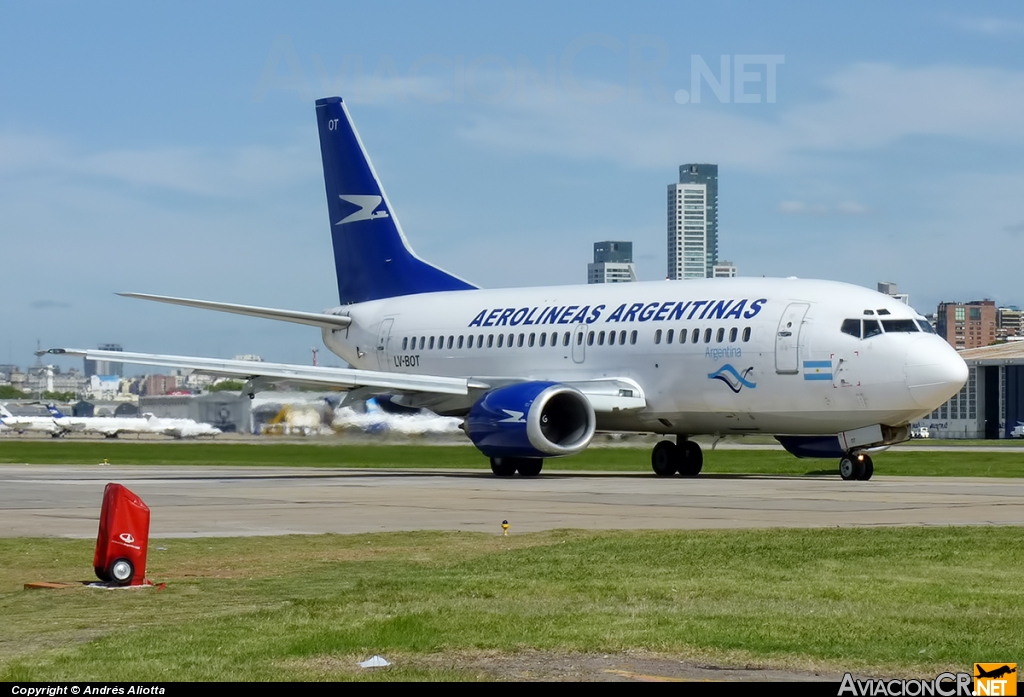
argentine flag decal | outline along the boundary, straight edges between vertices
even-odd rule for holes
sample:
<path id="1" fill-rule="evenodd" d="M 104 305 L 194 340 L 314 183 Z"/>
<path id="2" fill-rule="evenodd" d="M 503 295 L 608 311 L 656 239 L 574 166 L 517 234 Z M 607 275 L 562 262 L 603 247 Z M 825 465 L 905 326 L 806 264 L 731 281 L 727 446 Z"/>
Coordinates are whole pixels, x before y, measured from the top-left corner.
<path id="1" fill-rule="evenodd" d="M 833 377 L 832 372 L 832 360 L 826 360 L 822 361 L 803 361 L 804 380 L 823 380 L 832 381 Z"/>

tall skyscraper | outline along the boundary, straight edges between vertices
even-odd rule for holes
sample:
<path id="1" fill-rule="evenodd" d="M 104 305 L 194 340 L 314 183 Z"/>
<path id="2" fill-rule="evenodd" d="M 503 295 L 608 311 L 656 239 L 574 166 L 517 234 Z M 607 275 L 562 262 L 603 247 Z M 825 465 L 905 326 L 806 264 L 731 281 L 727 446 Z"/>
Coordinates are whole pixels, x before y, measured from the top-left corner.
<path id="1" fill-rule="evenodd" d="M 636 281 L 635 269 L 632 259 L 632 243 L 628 241 L 604 241 L 594 243 L 594 262 L 588 265 L 588 283 L 616 283 Z"/>
<path id="2" fill-rule="evenodd" d="M 668 279 L 712 278 L 718 258 L 718 166 L 714 164 L 685 164 L 680 166 L 678 184 L 668 185 Z"/>

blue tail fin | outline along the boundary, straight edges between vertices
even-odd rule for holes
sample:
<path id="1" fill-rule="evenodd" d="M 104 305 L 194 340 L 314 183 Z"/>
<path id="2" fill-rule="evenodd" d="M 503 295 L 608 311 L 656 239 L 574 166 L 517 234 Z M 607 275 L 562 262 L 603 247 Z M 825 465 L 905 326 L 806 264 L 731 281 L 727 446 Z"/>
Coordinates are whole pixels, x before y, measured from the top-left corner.
<path id="1" fill-rule="evenodd" d="M 316 106 L 327 198 L 331 224 L 340 302 L 345 304 L 397 296 L 431 292 L 474 289 L 473 285 L 421 260 L 411 251 L 341 97 L 317 99 Z"/>
<path id="2" fill-rule="evenodd" d="M 48 404 L 46 408 L 52 417 L 55 418 L 62 419 L 66 416 L 61 412 L 52 404 Z"/>

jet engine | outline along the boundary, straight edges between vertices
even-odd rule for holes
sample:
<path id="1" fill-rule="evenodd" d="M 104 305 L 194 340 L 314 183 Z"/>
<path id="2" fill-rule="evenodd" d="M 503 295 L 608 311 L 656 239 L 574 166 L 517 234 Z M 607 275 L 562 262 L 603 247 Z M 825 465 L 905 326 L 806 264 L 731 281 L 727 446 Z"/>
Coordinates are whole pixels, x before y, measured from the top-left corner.
<path id="1" fill-rule="evenodd" d="M 582 451 L 589 445 L 595 433 L 596 417 L 589 400 L 575 388 L 552 382 L 526 382 L 509 385 L 490 391 L 472 407 L 465 422 L 465 431 L 474 444 L 483 454 L 493 458 L 542 458 L 572 455 Z"/>

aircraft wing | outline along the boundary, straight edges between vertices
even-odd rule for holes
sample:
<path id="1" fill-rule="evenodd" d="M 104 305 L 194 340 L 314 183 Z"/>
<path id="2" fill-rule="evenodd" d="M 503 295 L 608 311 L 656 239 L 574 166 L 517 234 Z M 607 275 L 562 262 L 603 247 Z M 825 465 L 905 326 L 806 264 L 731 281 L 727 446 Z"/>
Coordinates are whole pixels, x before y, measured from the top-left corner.
<path id="1" fill-rule="evenodd" d="M 235 360 L 110 351 L 56 348 L 48 350 L 50 354 L 80 356 L 89 360 L 122 362 L 191 370 L 213 375 L 260 381 L 267 384 L 288 382 L 333 389 L 351 389 L 363 387 L 398 392 L 420 392 L 457 395 L 467 395 L 470 389 L 489 389 L 490 385 L 472 379 L 411 374 L 388 373 L 379 371 Z"/>

